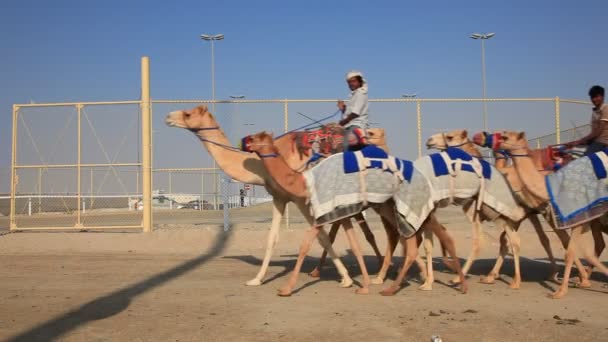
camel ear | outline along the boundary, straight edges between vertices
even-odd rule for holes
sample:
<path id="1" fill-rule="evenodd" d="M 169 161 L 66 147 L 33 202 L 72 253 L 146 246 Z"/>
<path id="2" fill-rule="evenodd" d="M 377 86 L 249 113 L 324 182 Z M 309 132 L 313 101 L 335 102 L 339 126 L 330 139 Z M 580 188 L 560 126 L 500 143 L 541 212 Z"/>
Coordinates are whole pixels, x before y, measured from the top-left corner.
<path id="1" fill-rule="evenodd" d="M 196 108 L 201 111 L 203 113 L 208 112 L 208 107 L 205 105 L 201 105 Z"/>
<path id="2" fill-rule="evenodd" d="M 519 132 L 517 137 L 519 141 L 520 140 L 525 140 L 526 137 L 525 132 L 521 131 L 523 132 Z"/>
<path id="3" fill-rule="evenodd" d="M 462 134 L 461 135 L 462 138 L 467 138 L 468 136 L 468 132 L 467 130 L 463 130 Z"/>

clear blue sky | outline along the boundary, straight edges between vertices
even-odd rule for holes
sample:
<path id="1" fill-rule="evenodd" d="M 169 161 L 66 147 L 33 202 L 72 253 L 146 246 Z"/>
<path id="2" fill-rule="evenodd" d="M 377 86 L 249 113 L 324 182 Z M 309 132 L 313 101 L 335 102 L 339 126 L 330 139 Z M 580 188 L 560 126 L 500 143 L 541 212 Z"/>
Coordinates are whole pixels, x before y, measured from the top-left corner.
<path id="1" fill-rule="evenodd" d="M 346 96 L 343 74 L 350 69 L 362 69 L 370 82 L 371 97 L 396 97 L 406 91 L 416 91 L 425 97 L 480 97 L 480 43 L 467 38 L 470 33 L 481 31 L 498 33 L 487 45 L 488 97 L 552 97 L 585 98 L 588 87 L 593 84 L 608 85 L 606 32 L 607 1 L 440 1 L 224 1 L 33 1 L 23 0 L 0 2 L 0 168 L 10 165 L 10 113 L 12 103 L 133 99 L 139 98 L 139 58 L 144 55 L 151 56 L 153 77 L 152 94 L 155 99 L 206 98 L 210 95 L 209 48 L 198 39 L 199 33 L 225 33 L 226 39 L 217 44 L 217 98 L 226 98 L 232 94 L 245 94 L 250 98 L 334 98 Z M 315 115 L 333 112 L 331 107 Z"/>

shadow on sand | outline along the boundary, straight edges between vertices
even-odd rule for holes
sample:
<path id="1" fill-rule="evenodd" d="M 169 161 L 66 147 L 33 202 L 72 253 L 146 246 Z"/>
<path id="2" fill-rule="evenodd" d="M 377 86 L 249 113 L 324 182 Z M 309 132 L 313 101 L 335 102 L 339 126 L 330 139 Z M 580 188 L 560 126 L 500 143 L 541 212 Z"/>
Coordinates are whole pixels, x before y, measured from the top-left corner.
<path id="1" fill-rule="evenodd" d="M 225 249 L 233 231 L 218 234 L 215 242 L 207 253 L 185 262 L 173 268 L 158 274 L 89 302 L 74 310 L 65 313 L 53 319 L 43 323 L 8 339 L 8 341 L 49 341 L 57 339 L 63 335 L 91 321 L 102 319 L 118 314 L 127 308 L 133 299 L 149 291 L 201 266 L 220 254 Z"/>

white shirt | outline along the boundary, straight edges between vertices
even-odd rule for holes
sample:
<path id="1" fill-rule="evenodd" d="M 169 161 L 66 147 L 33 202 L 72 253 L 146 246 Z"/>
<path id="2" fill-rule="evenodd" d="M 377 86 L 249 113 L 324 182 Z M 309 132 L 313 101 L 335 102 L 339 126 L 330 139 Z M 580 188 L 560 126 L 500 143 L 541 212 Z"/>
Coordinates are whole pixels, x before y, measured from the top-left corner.
<path id="1" fill-rule="evenodd" d="M 352 126 L 357 126 L 364 129 L 368 129 L 368 97 L 367 92 L 363 91 L 363 89 L 359 88 L 351 92 L 348 103 L 342 117 L 343 119 L 347 117 L 352 113 L 357 114 L 358 116 L 346 124 L 345 128 L 348 128 Z"/>

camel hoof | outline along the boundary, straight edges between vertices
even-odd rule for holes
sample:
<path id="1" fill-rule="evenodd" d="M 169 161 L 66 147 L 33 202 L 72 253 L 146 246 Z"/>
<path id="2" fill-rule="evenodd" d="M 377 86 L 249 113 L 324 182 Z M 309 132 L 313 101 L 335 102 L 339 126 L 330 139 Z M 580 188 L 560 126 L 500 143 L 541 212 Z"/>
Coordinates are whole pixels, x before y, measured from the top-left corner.
<path id="1" fill-rule="evenodd" d="M 479 283 L 486 284 L 494 284 L 495 282 L 495 278 L 490 276 L 485 276 L 487 277 L 482 277 L 479 281 Z"/>
<path id="2" fill-rule="evenodd" d="M 580 288 L 590 288 L 592 284 L 591 283 L 588 279 L 582 279 L 578 278 L 580 279 L 576 282 L 576 286 Z"/>
<path id="3" fill-rule="evenodd" d="M 318 267 L 316 268 L 312 271 L 309 274 L 310 277 L 315 278 L 320 278 L 320 271 Z"/>
<path id="4" fill-rule="evenodd" d="M 383 278 L 378 276 L 379 277 L 376 277 L 372 279 L 371 280 L 371 284 L 378 285 L 382 285 L 384 283 L 384 279 Z"/>
<path id="5" fill-rule="evenodd" d="M 432 291 L 432 283 L 425 283 L 423 284 L 417 288 L 420 290 L 425 291 Z"/>
<path id="6" fill-rule="evenodd" d="M 549 298 L 556 299 L 560 299 L 564 297 L 566 295 L 567 291 L 563 291 L 559 290 L 549 295 Z"/>
<path id="7" fill-rule="evenodd" d="M 385 296 L 391 296 L 395 295 L 399 288 L 398 286 L 391 286 L 385 289 L 380 292 L 380 295 Z"/>
<path id="8" fill-rule="evenodd" d="M 509 285 L 510 290 L 511 289 L 520 289 L 521 283 L 522 282 L 514 282 Z"/>
<path id="9" fill-rule="evenodd" d="M 255 278 L 250 280 L 245 283 L 248 286 L 260 286 L 262 283 L 263 282 L 259 279 Z"/>
<path id="10" fill-rule="evenodd" d="M 369 288 L 360 288 L 355 291 L 355 293 L 358 295 L 365 295 L 369 294 Z"/>
<path id="11" fill-rule="evenodd" d="M 461 279 L 458 277 L 454 278 L 449 281 L 450 284 L 455 285 L 459 284 L 461 283 Z"/>
<path id="12" fill-rule="evenodd" d="M 340 283 L 340 287 L 344 288 L 348 288 L 352 286 L 353 282 L 354 281 L 350 278 L 344 278 Z"/>
<path id="13" fill-rule="evenodd" d="M 292 295 L 292 293 L 291 289 L 287 288 L 282 288 L 277 291 L 277 295 L 283 297 L 288 297 Z"/>

